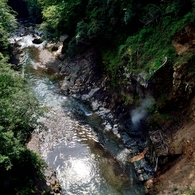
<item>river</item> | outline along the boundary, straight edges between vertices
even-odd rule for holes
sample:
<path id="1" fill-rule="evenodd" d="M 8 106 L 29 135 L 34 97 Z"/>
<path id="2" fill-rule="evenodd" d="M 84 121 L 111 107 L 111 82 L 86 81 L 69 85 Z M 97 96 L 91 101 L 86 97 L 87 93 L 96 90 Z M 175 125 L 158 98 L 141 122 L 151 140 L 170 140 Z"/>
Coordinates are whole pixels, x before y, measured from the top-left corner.
<path id="1" fill-rule="evenodd" d="M 117 143 L 117 141 L 105 136 L 101 136 L 103 126 L 101 123 L 101 119 L 90 110 L 86 105 L 71 97 L 65 96 L 60 93 L 58 84 L 61 80 L 53 73 L 48 73 L 44 67 L 44 60 L 40 58 L 40 52 L 44 50 L 43 45 L 44 44 L 36 45 L 32 43 L 32 36 L 28 35 L 27 36 L 15 37 L 23 52 L 22 51 L 21 57 L 23 58 L 22 65 L 23 66 L 22 73 L 31 86 L 32 91 L 45 107 L 46 105 L 49 109 L 46 118 L 42 118 L 41 120 L 47 128 L 48 130 L 36 131 L 41 141 L 40 151 L 41 155 L 48 165 L 52 167 L 56 170 L 58 178 L 62 187 L 62 194 L 65 195 L 144 195 L 143 187 L 137 180 L 132 168 L 130 165 L 125 167 L 115 159 L 125 159 L 125 154 L 129 152 L 122 145 Z M 45 58 L 52 59 L 52 54 L 46 50 Z M 106 139 L 107 150 L 101 143 L 101 139 Z"/>

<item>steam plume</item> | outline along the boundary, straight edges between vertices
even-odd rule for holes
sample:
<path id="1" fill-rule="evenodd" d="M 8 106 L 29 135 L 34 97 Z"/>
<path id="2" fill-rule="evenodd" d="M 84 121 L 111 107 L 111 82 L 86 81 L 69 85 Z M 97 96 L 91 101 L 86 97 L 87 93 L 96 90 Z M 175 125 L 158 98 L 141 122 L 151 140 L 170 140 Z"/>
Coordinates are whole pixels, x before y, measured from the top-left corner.
<path id="1" fill-rule="evenodd" d="M 146 117 L 147 111 L 154 103 L 155 102 L 153 98 L 150 97 L 145 99 L 141 102 L 141 105 L 137 108 L 131 111 L 131 120 L 133 125 L 137 125 L 140 121 Z"/>

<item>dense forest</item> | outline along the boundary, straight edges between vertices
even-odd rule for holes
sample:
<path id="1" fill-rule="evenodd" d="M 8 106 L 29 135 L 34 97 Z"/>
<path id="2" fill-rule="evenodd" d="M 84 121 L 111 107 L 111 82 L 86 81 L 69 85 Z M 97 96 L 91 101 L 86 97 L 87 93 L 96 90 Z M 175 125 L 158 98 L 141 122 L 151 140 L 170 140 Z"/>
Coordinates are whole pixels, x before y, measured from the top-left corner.
<path id="1" fill-rule="evenodd" d="M 59 0 L 55 1 L 43 0 L 25 0 L 28 5 L 30 15 L 34 21 L 39 21 L 41 17 L 43 21 L 40 27 L 51 33 L 54 39 L 63 34 L 68 34 L 69 38 L 64 43 L 64 50 L 70 57 L 75 55 L 80 54 L 90 47 L 96 47 L 101 51 L 103 67 L 108 73 L 114 79 L 120 68 L 124 65 L 133 71 L 138 71 L 143 68 L 148 74 L 148 78 L 162 63 L 165 56 L 172 60 L 176 55 L 172 46 L 171 41 L 176 38 L 176 34 L 183 31 L 185 26 L 194 22 L 194 7 L 195 2 L 192 0 L 183 1 L 179 0 L 167 1 L 155 1 L 149 0 L 145 1 L 139 0 L 121 1 L 117 0 L 97 1 L 78 0 L 74 1 L 63 1 Z M 160 48 L 159 52 L 155 48 Z"/>
<path id="2" fill-rule="evenodd" d="M 110 79 L 110 84 L 114 89 L 121 85 L 127 85 L 128 75 L 132 73 L 144 72 L 145 77 L 148 81 L 159 68 L 163 65 L 165 61 L 175 66 L 194 59 L 194 50 L 186 54 L 178 55 L 173 45 L 173 40 L 182 44 L 188 42 L 181 36 L 186 34 L 186 26 L 195 26 L 195 0 L 96 0 L 24 0 L 27 6 L 29 16 L 45 33 L 45 38 L 57 41 L 60 35 L 68 34 L 68 38 L 63 43 L 63 53 L 70 58 L 72 58 L 77 55 L 84 55 L 87 50 L 94 47 L 100 54 L 101 60 L 100 66 L 102 73 L 107 75 Z M 28 140 L 33 129 L 38 126 L 37 119 L 43 114 L 41 109 L 39 103 L 33 95 L 29 93 L 29 88 L 27 83 L 12 67 L 9 63 L 9 51 L 10 47 L 8 39 L 17 27 L 17 13 L 8 6 L 8 0 L 1 0 L 0 3 L 0 96 L 0 140 L 1 144 L 0 153 L 0 172 L 3 177 L 0 181 L 1 188 L 8 192 L 13 193 L 15 187 L 20 194 L 33 194 L 36 187 L 33 182 L 33 178 L 37 177 L 41 177 L 41 171 L 35 171 L 39 167 L 43 167 L 44 163 L 38 158 L 36 154 L 26 149 L 25 144 Z M 128 103 L 132 103 L 132 101 L 124 98 L 124 102 Z M 163 99 L 162 95 L 166 91 L 162 91 L 158 98 Z M 194 48 L 194 43 L 191 43 L 191 47 Z M 22 185 L 26 182 L 26 186 Z"/>
<path id="3" fill-rule="evenodd" d="M 0 146 L 0 171 L 1 177 L 0 181 L 1 191 L 2 194 L 16 194 L 17 192 L 21 194 L 33 194 L 36 190 L 36 185 L 34 184 L 35 178 L 41 178 L 42 176 L 41 169 L 45 166 L 43 161 L 36 154 L 25 147 L 25 143 L 29 140 L 31 133 L 39 124 L 37 120 L 43 113 L 38 101 L 36 99 L 29 91 L 29 87 L 27 83 L 20 75 L 20 74 L 13 70 L 11 64 L 9 64 L 9 51 L 10 45 L 8 39 L 17 27 L 16 14 L 7 4 L 6 0 L 0 2 L 0 43 Z"/>

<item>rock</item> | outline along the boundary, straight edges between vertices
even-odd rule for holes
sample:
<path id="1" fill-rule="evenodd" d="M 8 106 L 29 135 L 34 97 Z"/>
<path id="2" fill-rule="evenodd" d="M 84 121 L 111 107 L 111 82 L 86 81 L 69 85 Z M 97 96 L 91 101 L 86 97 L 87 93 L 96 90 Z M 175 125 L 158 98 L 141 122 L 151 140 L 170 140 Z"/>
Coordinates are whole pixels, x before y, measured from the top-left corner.
<path id="1" fill-rule="evenodd" d="M 67 40 L 68 36 L 69 35 L 61 35 L 59 39 L 60 42 L 64 42 L 66 38 Z"/>
<path id="2" fill-rule="evenodd" d="M 132 158 L 131 158 L 130 162 L 132 163 L 136 161 L 138 161 L 144 158 L 146 153 L 148 149 L 146 148 L 143 152 L 137 155 Z"/>
<path id="3" fill-rule="evenodd" d="M 38 137 L 34 135 L 32 135 L 30 140 L 27 144 L 27 148 L 35 152 L 40 155 L 40 141 Z"/>
<path id="4" fill-rule="evenodd" d="M 61 194 L 61 187 L 59 183 L 59 180 L 57 178 L 56 173 L 51 167 L 47 167 L 44 171 L 44 174 L 46 178 L 46 184 L 48 187 L 50 194 L 54 194 L 58 193 Z"/>
<path id="5" fill-rule="evenodd" d="M 94 101 L 93 100 L 91 104 L 93 111 L 97 111 L 101 105 L 97 100 Z"/>
<path id="6" fill-rule="evenodd" d="M 57 45 L 53 45 L 55 46 L 52 46 L 51 51 L 57 51 L 58 50 L 58 46 Z"/>
<path id="7" fill-rule="evenodd" d="M 40 44 L 44 41 L 40 38 L 36 38 L 31 41 L 35 44 Z"/>
<path id="8" fill-rule="evenodd" d="M 116 136 L 118 133 L 118 125 L 116 123 L 115 125 L 113 125 L 112 131 Z"/>
<path id="9" fill-rule="evenodd" d="M 112 127 L 110 123 L 107 121 L 104 122 L 105 130 L 107 131 L 111 131 Z"/>
<path id="10" fill-rule="evenodd" d="M 70 91 L 74 85 L 75 81 L 73 76 L 71 77 L 65 77 L 65 78 L 60 88 L 60 89 L 64 95 L 67 95 L 65 96 L 69 95 Z"/>
<path id="11" fill-rule="evenodd" d="M 137 148 L 137 144 L 135 140 L 136 139 L 131 138 L 128 134 L 123 132 L 121 135 L 122 141 L 125 147 L 132 150 L 134 153 L 139 152 Z"/>
<path id="12" fill-rule="evenodd" d="M 56 182 L 54 178 L 53 180 L 50 180 L 50 183 L 52 186 L 55 185 Z"/>
<path id="13" fill-rule="evenodd" d="M 163 135 L 161 131 L 159 130 L 155 131 L 151 131 L 150 130 L 149 135 L 152 145 L 153 149 L 154 147 L 156 157 L 163 156 L 167 156 L 169 152 L 167 145 L 163 137 Z"/>
<path id="14" fill-rule="evenodd" d="M 133 162 L 136 172 L 140 181 L 145 181 L 151 178 L 152 176 L 153 178 L 154 171 L 144 158 L 141 159 L 141 160 Z"/>
<path id="15" fill-rule="evenodd" d="M 101 88 L 96 87 L 98 88 L 91 89 L 89 93 L 87 94 L 82 95 L 82 100 L 86 100 L 85 101 L 90 99 L 94 94 L 96 92 Z"/>

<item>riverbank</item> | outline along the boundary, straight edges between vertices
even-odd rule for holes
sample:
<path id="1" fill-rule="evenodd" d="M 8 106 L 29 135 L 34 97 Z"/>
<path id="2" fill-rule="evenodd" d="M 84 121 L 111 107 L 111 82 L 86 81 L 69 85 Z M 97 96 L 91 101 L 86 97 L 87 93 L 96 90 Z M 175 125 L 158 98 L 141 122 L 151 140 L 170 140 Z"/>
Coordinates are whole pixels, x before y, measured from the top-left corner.
<path id="1" fill-rule="evenodd" d="M 194 133 L 195 122 L 190 122 L 178 128 L 176 132 L 172 134 L 172 137 L 168 146 L 172 149 L 173 155 L 167 162 L 166 164 L 160 167 L 155 176 L 153 181 L 154 185 L 150 193 L 152 194 L 165 195 L 187 195 L 189 191 L 193 190 L 195 187 L 195 175 L 194 168 L 195 164 L 194 147 L 195 147 L 194 142 L 195 138 Z"/>

